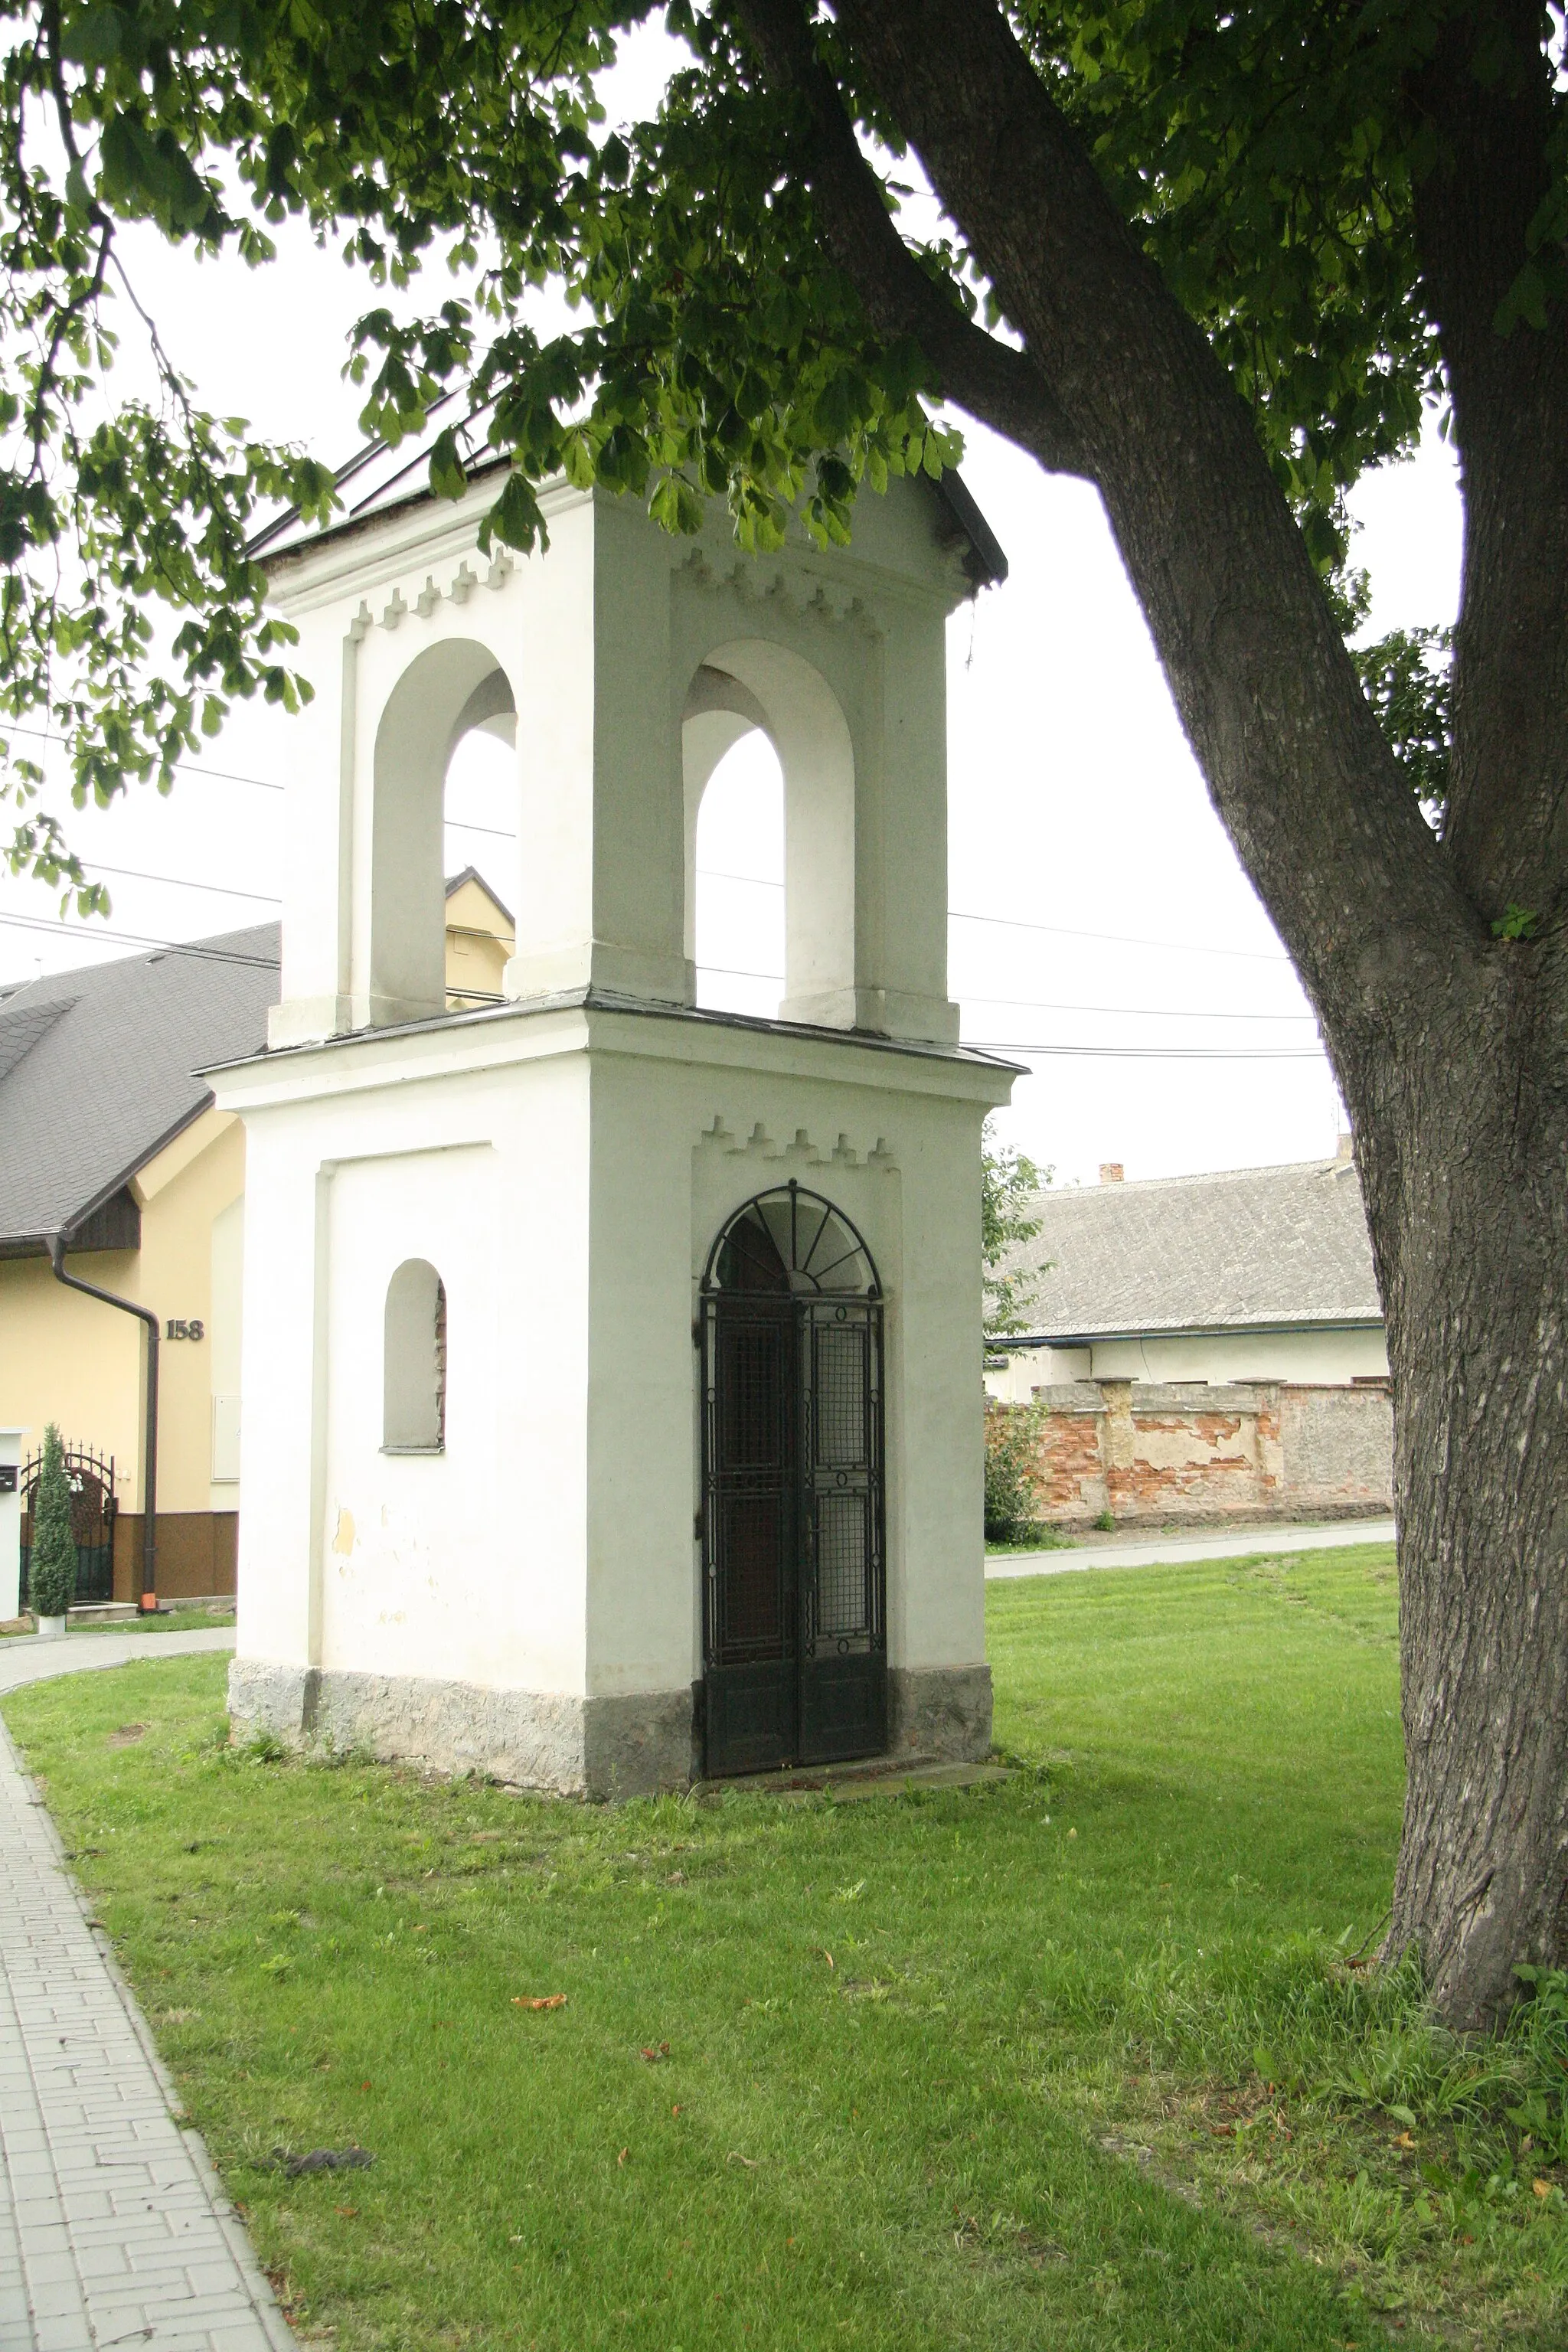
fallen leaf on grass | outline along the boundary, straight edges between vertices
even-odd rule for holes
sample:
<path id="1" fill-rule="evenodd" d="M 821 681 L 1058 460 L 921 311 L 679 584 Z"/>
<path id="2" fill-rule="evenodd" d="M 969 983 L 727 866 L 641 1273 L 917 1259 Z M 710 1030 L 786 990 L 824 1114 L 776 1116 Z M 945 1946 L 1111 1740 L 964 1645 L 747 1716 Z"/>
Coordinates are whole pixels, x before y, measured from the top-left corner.
<path id="1" fill-rule="evenodd" d="M 358 2218 L 359 2209 L 352 2206 L 340 2205 L 334 2208 L 335 2212 L 342 2218 Z"/>
<path id="2" fill-rule="evenodd" d="M 1394 2147 L 1408 2150 L 1414 2149 L 1416 2144 L 1410 2131 L 1405 2131 L 1396 2137 L 1393 2143 Z"/>
<path id="3" fill-rule="evenodd" d="M 726 2162 L 738 2162 L 747 2168 L 759 2168 L 763 2160 L 751 2158 L 737 2151 L 730 2151 L 726 2158 Z"/>
<path id="4" fill-rule="evenodd" d="M 625 2166 L 629 2157 L 629 2147 L 623 2147 L 617 2156 L 617 2166 Z"/>
<path id="5" fill-rule="evenodd" d="M 552 2011 L 563 2007 L 568 2000 L 564 1992 L 545 1996 L 528 1997 L 522 1996 L 512 1996 L 512 2004 L 525 2010 L 536 2011 Z"/>
<path id="6" fill-rule="evenodd" d="M 832 1953 L 825 1948 L 823 1955 L 830 1969 L 835 1968 L 836 1964 Z"/>
<path id="7" fill-rule="evenodd" d="M 670 2046 L 666 2040 L 656 2046 L 643 2047 L 640 2052 L 641 2058 L 647 2063 L 656 2063 L 668 2058 Z"/>
<path id="8" fill-rule="evenodd" d="M 1536 2178 L 1531 2182 L 1532 2191 L 1538 2199 L 1545 2199 L 1552 2194 L 1552 2184 L 1543 2179 Z"/>

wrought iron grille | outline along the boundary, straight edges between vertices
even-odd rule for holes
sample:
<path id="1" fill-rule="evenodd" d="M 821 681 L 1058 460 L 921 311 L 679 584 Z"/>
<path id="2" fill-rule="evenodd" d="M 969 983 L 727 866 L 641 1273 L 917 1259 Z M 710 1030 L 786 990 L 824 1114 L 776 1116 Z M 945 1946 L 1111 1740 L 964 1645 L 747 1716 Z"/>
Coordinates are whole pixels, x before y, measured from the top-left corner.
<path id="1" fill-rule="evenodd" d="M 705 1519 L 710 1654 L 717 1664 L 735 1664 L 788 1658 L 794 1651 L 792 1560 L 796 1507 L 792 1472 L 795 1451 L 791 1318 L 744 1297 L 724 1315 L 711 1300 L 705 1324 Z"/>
<path id="2" fill-rule="evenodd" d="M 870 1752 L 885 1732 L 885 1542 L 882 1299 L 869 1253 L 840 1211 L 793 1184 L 751 1201 L 728 1222 L 708 1259 L 698 1333 L 702 1357 L 702 1487 L 699 1527 L 704 1559 L 704 1657 L 709 1693 L 709 1769 L 752 1769 L 760 1762 Z"/>
<path id="3" fill-rule="evenodd" d="M 803 1583 L 803 1647 L 809 1657 L 826 1649 L 838 1655 L 881 1651 L 885 1644 L 882 1478 L 881 1302 L 869 1299 L 809 1305 L 803 1310 L 803 1362 L 809 1549 L 808 1572 Z"/>
<path id="4" fill-rule="evenodd" d="M 101 1457 L 85 1448 L 66 1449 L 65 1466 L 71 1490 L 71 1522 L 77 1550 L 76 1603 L 107 1602 L 112 1599 L 112 1561 L 113 1530 L 116 1513 L 114 1457 Z M 32 1521 L 43 1456 L 40 1449 L 22 1462 L 19 1482 L 23 1499 L 19 1606 L 27 1607 Z"/>

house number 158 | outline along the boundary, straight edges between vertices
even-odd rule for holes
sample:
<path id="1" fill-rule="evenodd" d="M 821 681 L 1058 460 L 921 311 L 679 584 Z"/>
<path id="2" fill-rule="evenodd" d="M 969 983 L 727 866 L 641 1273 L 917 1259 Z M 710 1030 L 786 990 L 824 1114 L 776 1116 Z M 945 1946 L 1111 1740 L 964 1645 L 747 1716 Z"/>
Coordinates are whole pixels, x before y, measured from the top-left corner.
<path id="1" fill-rule="evenodd" d="M 205 1335 L 205 1325 L 201 1319 L 189 1320 L 170 1318 L 166 1323 L 164 1336 L 167 1340 L 201 1340 Z"/>

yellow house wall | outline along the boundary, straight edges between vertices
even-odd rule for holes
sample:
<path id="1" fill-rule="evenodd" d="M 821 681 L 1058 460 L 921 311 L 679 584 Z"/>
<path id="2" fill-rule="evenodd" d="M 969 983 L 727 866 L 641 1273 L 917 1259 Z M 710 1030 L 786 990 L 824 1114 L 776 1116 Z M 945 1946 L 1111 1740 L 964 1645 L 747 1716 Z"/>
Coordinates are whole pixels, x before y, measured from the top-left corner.
<path id="1" fill-rule="evenodd" d="M 57 1422 L 66 1441 L 115 1457 L 116 1494 L 125 1507 L 139 1490 L 141 1408 L 139 1395 L 140 1334 L 132 1319 L 58 1286 L 46 1256 L 0 1260 L 0 1423 L 23 1427 L 25 1450 L 37 1449 L 48 1421 Z M 137 1276 L 137 1253 L 95 1252 L 75 1258 L 71 1267 L 86 1278 L 125 1296 L 133 1290 Z"/>
<path id="2" fill-rule="evenodd" d="M 236 1509 L 239 1487 L 211 1480 L 213 1364 L 231 1360 L 235 1334 L 214 1329 L 214 1221 L 244 1193 L 244 1129 L 236 1118 L 213 1109 L 205 1113 L 142 1170 L 132 1187 L 142 1205 L 141 1251 L 73 1254 L 69 1269 L 103 1288 L 155 1309 L 164 1328 L 170 1318 L 204 1323 L 204 1339 L 160 1345 L 159 1514 Z M 30 1450 L 52 1419 L 68 1440 L 115 1456 L 117 1497 L 123 1510 L 142 1508 L 141 1465 L 143 1395 L 141 1330 L 133 1318 L 57 1285 L 46 1257 L 0 1260 L 0 1422 L 24 1426 Z M 237 1305 L 219 1308 L 226 1326 L 237 1312 Z"/>
<path id="3" fill-rule="evenodd" d="M 446 983 L 459 1010 L 464 991 L 498 996 L 502 992 L 502 974 L 514 949 L 513 929 L 486 887 L 471 878 L 447 899 Z"/>

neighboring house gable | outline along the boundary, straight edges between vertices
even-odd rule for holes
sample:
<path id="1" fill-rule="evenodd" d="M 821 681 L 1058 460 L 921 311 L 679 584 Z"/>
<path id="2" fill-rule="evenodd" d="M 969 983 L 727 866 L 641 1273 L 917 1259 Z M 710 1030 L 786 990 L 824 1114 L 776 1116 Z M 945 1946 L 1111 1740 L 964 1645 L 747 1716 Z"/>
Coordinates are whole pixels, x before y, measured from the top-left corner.
<path id="1" fill-rule="evenodd" d="M 48 1255 L 51 1235 L 63 1234 L 73 1271 L 201 1337 L 161 1347 L 158 1545 L 160 1590 L 167 1595 L 232 1591 L 236 1495 L 214 1454 L 211 1386 L 216 1354 L 237 1345 L 238 1291 L 219 1302 L 214 1280 L 214 1226 L 243 1200 L 245 1136 L 237 1119 L 215 1108 L 202 1063 L 258 1049 L 278 986 L 278 927 L 268 925 L 37 981 L 0 998 L 0 1416 L 24 1426 L 36 1447 L 47 1421 L 58 1421 L 68 1442 L 114 1460 L 116 1595 L 129 1600 L 140 1587 L 143 1386 L 141 1330 L 133 1318 L 57 1284 Z M 235 1324 L 215 1350 L 218 1318 Z"/>
<path id="2" fill-rule="evenodd" d="M 446 882 L 446 973 L 448 1010 L 458 1011 L 503 999 L 503 968 L 515 949 L 515 927 L 512 916 L 473 866 L 469 866 Z"/>
<path id="3" fill-rule="evenodd" d="M 73 1247 L 135 1247 L 139 1220 L 131 1179 L 211 1103 L 203 1066 L 258 1049 L 278 989 L 278 926 L 267 925 L 147 955 L 41 978 L 0 1000 L 0 1256 L 44 1254 L 49 1234 L 63 1231 Z M 94 1233 L 90 1221 L 116 1203 L 118 1223 Z"/>

